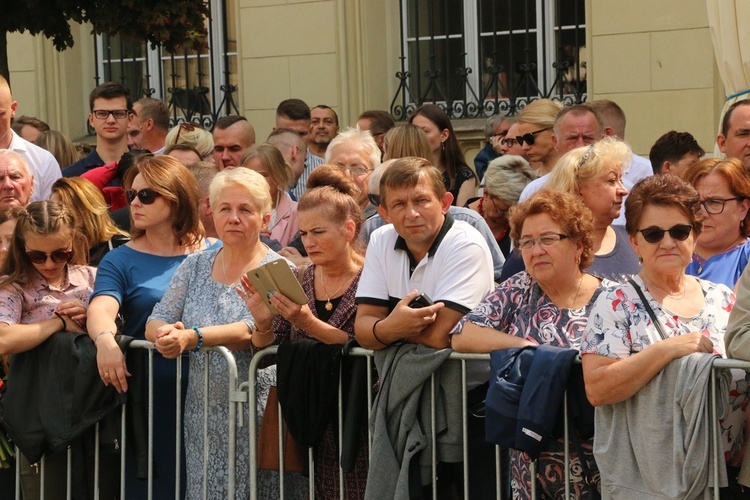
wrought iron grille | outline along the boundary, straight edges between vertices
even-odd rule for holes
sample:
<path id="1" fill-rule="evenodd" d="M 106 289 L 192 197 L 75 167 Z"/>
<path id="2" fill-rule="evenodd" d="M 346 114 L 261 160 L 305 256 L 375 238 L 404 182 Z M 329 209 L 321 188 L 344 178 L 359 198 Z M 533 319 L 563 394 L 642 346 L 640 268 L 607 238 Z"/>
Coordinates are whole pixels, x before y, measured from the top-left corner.
<path id="1" fill-rule="evenodd" d="M 452 118 L 484 118 L 495 114 L 514 115 L 533 99 L 551 98 L 567 104 L 584 102 L 586 98 L 586 33 L 584 0 L 400 0 L 400 33 L 401 41 L 400 70 L 396 73 L 398 88 L 391 102 L 390 111 L 396 120 L 405 120 L 423 103 L 433 103 L 442 106 Z"/>
<path id="2" fill-rule="evenodd" d="M 152 97 L 165 100 L 169 106 L 172 126 L 185 121 L 197 123 L 211 131 L 217 119 L 228 114 L 240 114 L 236 100 L 237 90 L 237 46 L 233 19 L 234 11 L 234 1 L 214 0 L 209 3 L 212 11 L 211 19 L 206 19 L 209 35 L 209 47 L 203 51 L 185 50 L 179 53 L 170 53 L 160 48 L 149 48 L 148 42 L 125 40 L 118 36 L 95 35 L 95 57 L 96 63 L 95 84 L 111 81 L 118 81 L 128 86 L 134 101 L 142 97 Z"/>

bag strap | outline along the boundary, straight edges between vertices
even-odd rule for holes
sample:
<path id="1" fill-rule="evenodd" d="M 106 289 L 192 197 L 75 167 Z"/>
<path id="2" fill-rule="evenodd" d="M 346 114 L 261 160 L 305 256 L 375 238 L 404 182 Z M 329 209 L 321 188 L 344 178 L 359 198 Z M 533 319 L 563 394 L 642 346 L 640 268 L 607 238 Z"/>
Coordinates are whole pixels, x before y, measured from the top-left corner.
<path id="1" fill-rule="evenodd" d="M 663 340 L 668 338 L 660 322 L 657 318 L 654 312 L 649 303 L 638 284 L 631 278 L 628 281 L 634 288 L 643 304 L 654 325 L 658 331 Z"/>

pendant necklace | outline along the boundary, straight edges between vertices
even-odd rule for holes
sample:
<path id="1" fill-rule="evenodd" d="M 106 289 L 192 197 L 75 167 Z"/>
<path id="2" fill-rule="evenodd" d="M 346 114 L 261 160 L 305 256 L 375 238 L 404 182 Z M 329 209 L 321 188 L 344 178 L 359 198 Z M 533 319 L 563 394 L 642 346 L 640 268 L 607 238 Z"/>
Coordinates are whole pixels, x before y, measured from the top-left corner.
<path id="1" fill-rule="evenodd" d="M 327 311 L 331 311 L 333 309 L 333 305 L 331 302 L 331 298 L 326 289 L 324 281 L 324 274 L 321 268 L 321 283 L 323 287 L 327 300 L 325 306 L 324 306 Z M 350 275 L 339 287 L 332 295 L 335 297 L 337 294 L 350 279 L 354 275 Z"/>

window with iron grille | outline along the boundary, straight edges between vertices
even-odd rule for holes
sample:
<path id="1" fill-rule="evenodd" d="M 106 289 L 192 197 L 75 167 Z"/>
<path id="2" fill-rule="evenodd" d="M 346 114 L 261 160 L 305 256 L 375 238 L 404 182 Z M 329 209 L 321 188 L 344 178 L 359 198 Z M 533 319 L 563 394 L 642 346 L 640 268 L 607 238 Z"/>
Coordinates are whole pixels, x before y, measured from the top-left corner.
<path id="1" fill-rule="evenodd" d="M 177 53 L 170 53 L 158 47 L 153 48 L 146 42 L 126 40 L 119 36 L 95 35 L 96 85 L 109 81 L 118 81 L 128 86 L 134 101 L 142 97 L 151 97 L 165 100 L 169 104 L 172 125 L 185 121 L 199 123 L 210 131 L 217 118 L 229 114 L 239 114 L 239 109 L 236 100 L 238 80 L 237 59 L 237 47 L 235 2 L 230 0 L 210 0 L 211 18 L 206 20 L 209 36 L 207 48 L 201 51 L 187 50 Z"/>
<path id="2" fill-rule="evenodd" d="M 544 97 L 562 101 L 567 104 L 584 101 L 586 97 L 586 33 L 584 0 L 400 0 L 401 40 L 401 68 L 397 75 L 399 86 L 391 104 L 391 112 L 397 120 L 404 120 L 420 105 L 427 102 L 441 104 L 453 118 L 480 118 L 500 113 L 514 115 L 531 100 Z"/>

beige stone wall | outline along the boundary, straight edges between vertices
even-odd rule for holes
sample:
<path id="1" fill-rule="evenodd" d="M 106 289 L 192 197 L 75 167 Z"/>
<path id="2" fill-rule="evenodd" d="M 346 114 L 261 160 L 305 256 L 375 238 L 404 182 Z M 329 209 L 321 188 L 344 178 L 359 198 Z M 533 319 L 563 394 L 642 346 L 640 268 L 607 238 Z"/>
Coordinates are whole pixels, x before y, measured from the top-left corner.
<path id="1" fill-rule="evenodd" d="M 709 32 L 705 0 L 628 0 L 589 0 L 587 21 L 590 52 L 589 79 L 589 99 L 606 98 L 617 102 L 624 110 L 628 119 L 626 138 L 638 154 L 647 154 L 651 146 L 660 135 L 672 129 L 691 132 L 706 151 L 712 151 L 722 102 L 723 89 L 714 60 L 713 48 Z"/>

